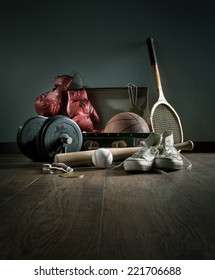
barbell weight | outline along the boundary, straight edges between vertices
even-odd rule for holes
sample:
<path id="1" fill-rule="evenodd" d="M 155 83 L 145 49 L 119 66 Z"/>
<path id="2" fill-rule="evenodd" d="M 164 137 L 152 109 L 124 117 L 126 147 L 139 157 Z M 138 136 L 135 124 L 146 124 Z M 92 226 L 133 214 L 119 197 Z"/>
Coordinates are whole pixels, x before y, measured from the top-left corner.
<path id="1" fill-rule="evenodd" d="M 69 118 L 65 116 L 60 115 L 56 115 L 51 117 L 45 122 L 37 135 L 36 140 L 38 150 L 41 154 L 44 160 L 49 162 L 53 162 L 55 154 L 60 153 L 80 151 L 82 147 L 83 138 L 82 137 L 82 133 L 78 125 L 74 121 Z"/>
<path id="2" fill-rule="evenodd" d="M 18 129 L 17 136 L 17 144 L 21 152 L 26 156 L 35 161 L 42 161 L 53 162 L 55 154 L 60 153 L 68 152 L 72 152 L 81 150 L 83 140 L 82 133 L 78 125 L 74 121 L 67 117 L 62 115 L 58 115 L 47 118 L 41 116 L 35 117 L 28 120 Z"/>
<path id="3" fill-rule="evenodd" d="M 42 159 L 41 155 L 38 151 L 36 141 L 36 137 L 40 130 L 43 125 L 47 119 L 46 117 L 41 116 L 37 116 L 29 119 L 22 124 L 19 128 L 17 132 L 17 145 L 20 151 L 27 157 L 33 160 L 34 161 L 42 161 Z"/>

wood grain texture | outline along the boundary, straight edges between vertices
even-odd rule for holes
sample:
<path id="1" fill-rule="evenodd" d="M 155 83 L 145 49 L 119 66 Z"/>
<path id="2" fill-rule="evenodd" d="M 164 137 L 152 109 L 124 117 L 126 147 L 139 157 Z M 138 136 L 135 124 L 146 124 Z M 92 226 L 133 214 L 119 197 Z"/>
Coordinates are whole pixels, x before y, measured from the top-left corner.
<path id="1" fill-rule="evenodd" d="M 182 170 L 179 172 L 173 172 L 166 174 L 155 174 L 133 175 L 133 181 L 127 180 L 122 184 L 118 184 L 124 175 L 108 177 L 106 182 L 104 208 L 105 209 L 103 217 L 102 238 L 100 246 L 100 258 L 123 259 L 207 259 L 215 256 L 215 225 L 214 223 L 215 211 L 214 203 L 215 199 L 215 187 L 212 181 L 205 174 L 194 178 L 193 171 Z"/>
<path id="2" fill-rule="evenodd" d="M 155 172 L 130 174 L 125 172 L 122 167 L 114 169 L 101 170 L 89 167 L 80 167 L 76 170 L 84 173 L 84 179 L 63 178 L 56 174 L 42 174 L 41 163 L 34 163 L 20 156 L 4 155 L 0 160 L 1 174 L 0 189 L 0 259 L 159 259 L 215 259 L 215 177 L 214 173 L 215 161 L 215 154 L 190 154 L 186 153 L 186 157 L 194 164 L 191 171 L 183 170 L 161 174 Z"/>
<path id="3" fill-rule="evenodd" d="M 81 259 L 96 258 L 97 254 L 97 242 L 99 234 L 101 211 L 101 205 L 103 193 L 103 176 L 98 176 L 86 171 L 83 179 L 65 179 L 56 174 L 45 174 L 37 180 L 0 207 L 0 259 Z"/>
<path id="4" fill-rule="evenodd" d="M 18 193 L 37 180 L 38 178 L 42 176 L 41 171 L 41 164 L 33 162 L 20 154 L 14 154 L 9 156 L 5 154 L 1 154 L 0 161 L 0 177 L 1 181 L 0 182 L 0 206 Z"/>

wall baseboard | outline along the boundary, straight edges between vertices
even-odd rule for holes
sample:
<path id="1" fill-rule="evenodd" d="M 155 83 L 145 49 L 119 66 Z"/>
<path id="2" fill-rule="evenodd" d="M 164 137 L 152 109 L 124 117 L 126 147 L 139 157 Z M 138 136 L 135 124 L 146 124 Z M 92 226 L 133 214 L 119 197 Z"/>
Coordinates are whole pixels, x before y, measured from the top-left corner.
<path id="1" fill-rule="evenodd" d="M 0 153 L 3 154 L 17 153 L 21 153 L 20 152 L 16 142 L 0 142 Z"/>
<path id="2" fill-rule="evenodd" d="M 215 142 L 194 142 L 194 150 L 193 148 L 192 152 L 201 153 L 214 153 L 215 151 Z"/>
<path id="3" fill-rule="evenodd" d="M 215 142 L 194 142 L 194 148 L 191 152 L 198 153 L 214 153 L 215 151 Z M 19 149 L 16 142 L 0 142 L 0 153 L 2 154 L 19 153 L 20 153 Z M 187 152 L 185 151 L 183 151 L 183 152 Z M 191 151 L 187 151 L 188 152 L 189 152 Z"/>

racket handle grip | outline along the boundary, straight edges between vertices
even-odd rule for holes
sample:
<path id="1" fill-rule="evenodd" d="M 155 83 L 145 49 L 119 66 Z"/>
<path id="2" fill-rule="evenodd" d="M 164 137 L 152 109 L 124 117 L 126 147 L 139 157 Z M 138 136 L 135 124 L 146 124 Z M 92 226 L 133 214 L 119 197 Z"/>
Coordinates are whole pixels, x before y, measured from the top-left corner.
<path id="1" fill-rule="evenodd" d="M 153 38 L 147 38 L 146 41 L 148 49 L 150 61 L 152 66 L 156 64 L 157 64 L 157 60 L 156 53 L 155 51 Z"/>

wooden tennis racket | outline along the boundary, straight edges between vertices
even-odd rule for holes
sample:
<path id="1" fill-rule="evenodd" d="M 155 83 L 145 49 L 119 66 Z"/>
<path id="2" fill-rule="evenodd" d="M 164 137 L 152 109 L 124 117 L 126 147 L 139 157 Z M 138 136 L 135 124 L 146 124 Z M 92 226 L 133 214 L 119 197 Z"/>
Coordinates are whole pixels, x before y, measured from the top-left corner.
<path id="1" fill-rule="evenodd" d="M 157 61 L 156 55 L 153 38 L 147 38 L 146 40 L 148 48 L 149 55 L 152 68 L 155 77 L 158 93 L 158 100 L 153 106 L 151 110 L 150 116 L 150 120 L 152 128 L 153 131 L 159 134 L 163 133 L 165 130 L 169 130 L 173 131 L 174 143 L 182 143 L 183 141 L 183 132 L 181 122 L 179 117 L 175 110 L 167 101 L 164 96 L 161 83 L 160 74 Z"/>

